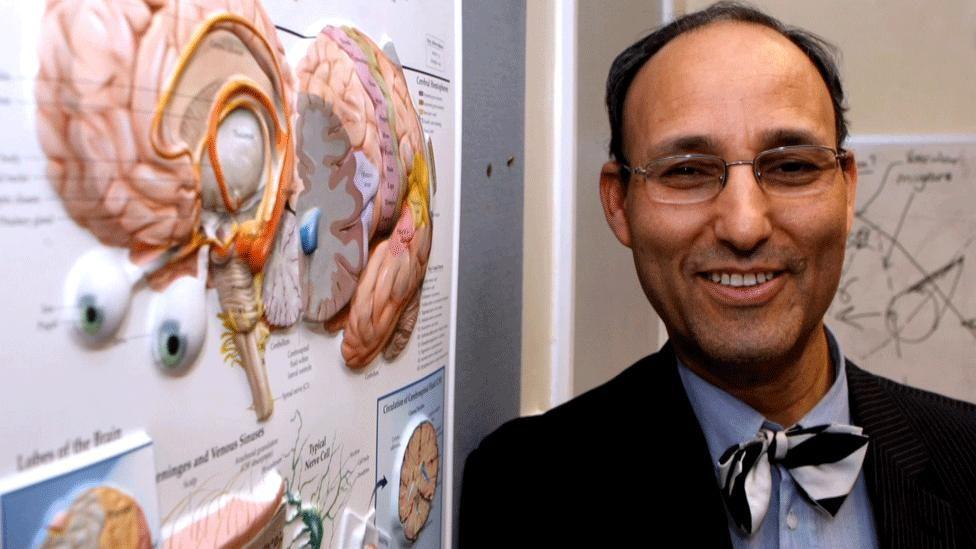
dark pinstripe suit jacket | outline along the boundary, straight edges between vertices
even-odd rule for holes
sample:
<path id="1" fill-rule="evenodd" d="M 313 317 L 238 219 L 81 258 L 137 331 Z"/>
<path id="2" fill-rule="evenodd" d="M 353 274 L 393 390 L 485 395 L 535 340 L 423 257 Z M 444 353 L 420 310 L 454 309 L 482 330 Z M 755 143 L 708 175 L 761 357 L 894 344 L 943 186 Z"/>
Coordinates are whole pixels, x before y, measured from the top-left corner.
<path id="1" fill-rule="evenodd" d="M 543 415 L 513 420 L 489 435 L 467 459 L 461 496 L 460 547 L 641 547 L 648 546 L 731 547 L 727 520 L 703 434 L 682 387 L 670 345 L 638 362 L 611 381 Z M 882 547 L 976 547 L 976 406 L 905 386 L 867 372 L 847 361 L 852 420 L 871 436 L 864 471 Z"/>

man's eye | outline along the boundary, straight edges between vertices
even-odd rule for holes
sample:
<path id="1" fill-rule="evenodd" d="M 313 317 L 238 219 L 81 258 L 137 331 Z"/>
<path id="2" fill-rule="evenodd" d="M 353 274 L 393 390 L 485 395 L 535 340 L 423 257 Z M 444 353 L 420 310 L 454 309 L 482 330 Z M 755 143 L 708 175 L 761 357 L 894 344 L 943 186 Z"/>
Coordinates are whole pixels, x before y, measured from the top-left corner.
<path id="1" fill-rule="evenodd" d="M 794 159 L 783 159 L 773 162 L 762 168 L 762 177 L 769 184 L 794 187 L 808 185 L 820 179 L 827 169 L 821 164 L 810 160 L 792 158 Z"/>
<path id="2" fill-rule="evenodd" d="M 796 160 L 786 160 L 773 165 L 766 172 L 777 172 L 784 175 L 791 174 L 802 174 L 806 173 L 817 172 L 821 170 L 819 166 L 811 162 Z"/>
<path id="3" fill-rule="evenodd" d="M 690 162 L 685 162 L 664 168 L 660 176 L 663 179 L 673 179 L 706 178 L 717 176 L 715 167 L 706 164 Z"/>
<path id="4" fill-rule="evenodd" d="M 689 166 L 678 166 L 670 169 L 663 175 L 666 177 L 689 177 L 699 175 L 701 174 L 701 170 L 694 166 Z"/>

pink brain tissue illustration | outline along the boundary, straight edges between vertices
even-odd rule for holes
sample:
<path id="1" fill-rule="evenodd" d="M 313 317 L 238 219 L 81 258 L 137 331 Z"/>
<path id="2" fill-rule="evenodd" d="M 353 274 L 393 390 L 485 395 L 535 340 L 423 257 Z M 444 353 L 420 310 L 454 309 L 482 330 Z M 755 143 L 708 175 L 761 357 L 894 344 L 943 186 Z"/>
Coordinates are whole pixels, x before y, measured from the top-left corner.
<path id="1" fill-rule="evenodd" d="M 436 188 L 432 145 L 422 126 L 391 42 L 381 47 L 355 27 L 325 26 L 292 70 L 273 23 L 256 0 L 136 0 L 128 2 L 48 0 L 44 15 L 36 91 L 39 141 L 48 160 L 47 173 L 68 215 L 100 242 L 74 262 L 64 286 L 65 307 L 72 312 L 72 328 L 79 344 L 98 349 L 114 343 L 136 292 L 151 292 L 147 318 L 127 321 L 146 324 L 149 360 L 168 376 L 188 376 L 201 351 L 210 324 L 220 333 L 223 361 L 243 367 L 259 422 L 271 417 L 274 405 L 264 354 L 272 330 L 299 329 L 299 320 L 314 330 L 341 337 L 341 359 L 349 369 L 360 370 L 380 357 L 391 362 L 405 349 L 417 320 L 432 238 L 432 198 Z M 220 312 L 207 309 L 207 294 L 215 291 Z"/>

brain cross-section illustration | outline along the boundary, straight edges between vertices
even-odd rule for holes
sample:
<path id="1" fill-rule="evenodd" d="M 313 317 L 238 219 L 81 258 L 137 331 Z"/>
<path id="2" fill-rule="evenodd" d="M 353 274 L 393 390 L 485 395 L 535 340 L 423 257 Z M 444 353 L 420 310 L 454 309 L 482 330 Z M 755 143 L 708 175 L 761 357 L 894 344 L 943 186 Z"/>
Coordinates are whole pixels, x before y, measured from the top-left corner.
<path id="1" fill-rule="evenodd" d="M 343 334 L 341 353 L 347 366 L 361 369 L 381 353 L 393 360 L 406 345 L 419 311 L 419 289 L 425 274 L 431 239 L 432 155 L 397 62 L 356 29 L 327 27 L 311 45 L 294 78 L 273 24 L 259 3 L 249 0 L 47 1 L 36 86 L 39 140 L 48 160 L 48 176 L 70 216 L 104 245 L 80 256 L 70 272 L 63 293 L 80 341 L 96 347 L 111 343 L 125 318 L 133 292 L 146 285 L 155 291 L 147 321 L 153 358 L 164 372 L 184 376 L 202 348 L 208 322 L 205 292 L 214 287 L 221 307 L 222 352 L 226 361 L 244 367 L 259 421 L 270 417 L 274 407 L 263 354 L 270 330 L 288 328 L 302 318 Z"/>
<path id="2" fill-rule="evenodd" d="M 355 368 L 365 366 L 381 351 L 391 360 L 403 350 L 419 312 L 419 288 L 426 271 L 431 242 L 431 152 L 410 99 L 403 72 L 374 42 L 353 28 L 327 27 L 321 32 L 297 68 L 298 86 L 296 135 L 298 154 L 298 174 L 305 188 L 298 200 L 302 252 L 306 257 L 302 277 L 306 321 L 323 322 L 328 329 L 346 328 L 341 351 L 348 366 Z"/>

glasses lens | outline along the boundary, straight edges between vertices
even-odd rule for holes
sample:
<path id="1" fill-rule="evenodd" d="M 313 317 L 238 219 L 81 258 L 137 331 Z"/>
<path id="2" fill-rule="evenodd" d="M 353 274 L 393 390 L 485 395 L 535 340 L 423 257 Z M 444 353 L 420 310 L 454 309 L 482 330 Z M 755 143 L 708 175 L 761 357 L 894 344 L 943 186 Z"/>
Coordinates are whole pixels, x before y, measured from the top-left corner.
<path id="1" fill-rule="evenodd" d="M 815 193 L 825 189 L 830 185 L 837 162 L 834 152 L 830 149 L 813 146 L 797 146 L 771 150 L 761 153 L 756 159 L 756 169 L 760 173 L 763 184 L 767 191 L 775 194 L 792 195 L 802 195 Z"/>
<path id="2" fill-rule="evenodd" d="M 721 190 L 725 167 L 724 163 L 719 157 L 703 156 L 687 156 L 663 158 L 656 161 L 647 166 L 647 172 L 653 199 L 664 203 L 690 203 L 708 200 Z"/>

